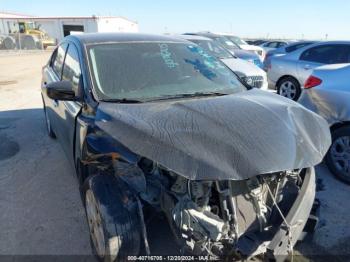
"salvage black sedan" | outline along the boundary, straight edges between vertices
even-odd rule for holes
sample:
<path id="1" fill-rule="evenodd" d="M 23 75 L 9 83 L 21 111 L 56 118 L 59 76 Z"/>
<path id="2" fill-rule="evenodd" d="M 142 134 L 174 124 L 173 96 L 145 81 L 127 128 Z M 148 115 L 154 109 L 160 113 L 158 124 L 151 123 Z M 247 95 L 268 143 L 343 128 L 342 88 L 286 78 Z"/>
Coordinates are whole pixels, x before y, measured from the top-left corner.
<path id="1" fill-rule="evenodd" d="M 48 63 L 43 69 L 42 94 L 46 122 L 49 136 L 58 138 L 76 171 L 88 220 L 93 249 L 100 259 L 121 261 L 139 253 L 152 254 L 148 244 L 145 207 L 153 212 L 163 212 L 179 245 L 192 254 L 208 254 L 221 258 L 248 257 L 263 254 L 267 256 L 286 255 L 292 249 L 308 221 L 315 194 L 315 176 L 313 167 L 322 160 L 330 144 L 329 126 L 322 118 L 291 101 L 279 96 L 247 87 L 226 66 L 193 43 L 169 37 L 137 34 L 84 34 L 66 37 L 53 53 Z"/>

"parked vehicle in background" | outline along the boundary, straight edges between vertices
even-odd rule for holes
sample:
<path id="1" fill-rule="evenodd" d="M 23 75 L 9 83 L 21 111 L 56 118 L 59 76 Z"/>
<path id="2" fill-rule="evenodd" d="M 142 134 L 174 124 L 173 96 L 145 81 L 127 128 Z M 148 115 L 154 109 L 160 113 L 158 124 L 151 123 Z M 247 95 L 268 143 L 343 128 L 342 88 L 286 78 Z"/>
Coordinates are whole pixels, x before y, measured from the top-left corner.
<path id="1" fill-rule="evenodd" d="M 267 90 L 268 88 L 267 76 L 265 71 L 253 64 L 249 62 L 234 56 L 227 50 L 222 46 L 213 40 L 209 38 L 204 37 L 195 35 L 180 35 L 176 36 L 192 42 L 198 45 L 206 51 L 222 61 L 244 81 L 249 85 L 253 87 L 262 89 L 263 90 Z"/>
<path id="2" fill-rule="evenodd" d="M 232 54 L 237 57 L 252 63 L 261 68 L 263 68 L 263 64 L 259 56 L 256 54 L 249 51 L 244 50 L 238 45 L 233 42 L 226 37 L 224 36 L 208 32 L 199 32 L 197 33 L 186 33 L 183 35 L 197 35 L 209 38 L 213 40 L 218 43 L 224 47 Z"/>
<path id="3" fill-rule="evenodd" d="M 220 33 L 220 35 L 222 35 L 226 37 L 237 45 L 244 50 L 250 51 L 255 53 L 259 55 L 260 59 L 263 61 L 265 56 L 265 52 L 264 49 L 258 46 L 249 44 L 245 41 L 239 37 L 231 34 L 225 33 Z"/>
<path id="4" fill-rule="evenodd" d="M 69 35 L 57 48 L 44 68 L 41 88 L 48 136 L 57 137 L 77 174 L 90 232 L 92 248 L 102 261 L 129 261 L 131 256 L 137 256 L 142 245 L 147 255 L 152 255 L 148 242 L 146 222 L 154 217 L 164 215 L 182 251 L 199 255 L 213 256 L 215 260 L 231 261 L 235 258 L 246 258 L 264 254 L 271 259 L 289 255 L 309 220 L 316 191 L 314 166 L 322 160 L 331 142 L 328 126 L 323 118 L 294 102 L 279 96 L 246 86 L 237 76 L 220 61 L 191 42 L 171 37 L 140 34 L 97 34 Z"/>
<path id="5" fill-rule="evenodd" d="M 253 40 L 247 40 L 245 41 L 251 45 L 260 46 L 262 44 L 267 42 L 269 40 L 260 39 L 257 39 Z"/>
<path id="6" fill-rule="evenodd" d="M 335 65 L 327 65 L 316 68 L 306 82 L 301 96 L 298 101 L 307 108 L 315 112 L 327 120 L 332 134 L 332 144 L 325 158 L 327 166 L 334 175 L 346 183 L 350 183 L 350 64 L 337 64 Z"/>
<path id="7" fill-rule="evenodd" d="M 277 89 L 277 93 L 290 99 L 297 100 L 301 93 L 301 88 L 302 86 L 310 75 L 313 69 L 322 65 L 329 64 L 350 63 L 350 41 L 329 41 L 325 42 L 320 42 L 304 47 L 282 56 L 274 56 L 269 59 L 266 65 L 267 74 L 270 87 Z"/>
<path id="8" fill-rule="evenodd" d="M 271 50 L 274 50 L 285 46 L 289 44 L 291 42 L 279 40 L 275 40 L 273 41 L 269 41 L 264 43 L 259 46 L 266 52 L 267 52 Z"/>
<path id="9" fill-rule="evenodd" d="M 275 49 L 268 51 L 265 56 L 264 64 L 266 64 L 267 60 L 271 57 L 274 56 L 283 55 L 287 54 L 304 47 L 318 42 L 316 41 L 297 41 L 299 42 L 294 42 L 285 46 Z"/>

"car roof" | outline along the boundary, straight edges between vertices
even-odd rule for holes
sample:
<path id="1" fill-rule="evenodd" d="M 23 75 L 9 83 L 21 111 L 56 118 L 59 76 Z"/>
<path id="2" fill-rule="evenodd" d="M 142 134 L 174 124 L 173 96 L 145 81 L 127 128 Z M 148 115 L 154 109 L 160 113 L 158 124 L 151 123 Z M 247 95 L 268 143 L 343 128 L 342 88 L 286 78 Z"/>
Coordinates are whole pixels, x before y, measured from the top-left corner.
<path id="1" fill-rule="evenodd" d="M 230 33 L 215 32 L 214 34 L 222 36 L 229 36 L 241 38 L 241 37 L 238 36 L 234 34 Z"/>
<path id="2" fill-rule="evenodd" d="M 143 41 L 152 42 L 168 41 L 181 43 L 188 42 L 184 39 L 177 38 L 169 36 L 161 35 L 150 34 L 132 33 L 85 33 L 77 35 L 71 35 L 66 37 L 67 40 L 78 41 L 84 45 L 100 43 L 117 42 L 145 42 Z"/>
<path id="3" fill-rule="evenodd" d="M 314 43 L 316 44 L 323 44 L 321 45 L 326 44 L 350 44 L 350 41 L 346 40 L 334 40 L 330 41 L 322 41 Z"/>
<path id="4" fill-rule="evenodd" d="M 177 35 L 173 36 L 176 37 L 187 40 L 191 41 L 192 40 L 210 41 L 212 41 L 212 39 L 202 36 L 196 35 Z"/>
<path id="5" fill-rule="evenodd" d="M 316 43 L 320 41 L 312 40 L 301 40 L 299 41 L 291 42 L 289 45 L 289 46 L 294 45 L 296 45 L 304 43 Z"/>
<path id="6" fill-rule="evenodd" d="M 313 44 L 305 46 L 305 47 L 298 49 L 298 52 L 302 52 L 309 49 L 314 47 L 326 45 L 333 44 L 343 44 L 350 45 L 350 41 L 315 41 Z"/>
<path id="7" fill-rule="evenodd" d="M 283 56 L 277 56 L 270 58 L 275 60 L 294 59 L 298 59 L 301 54 L 307 50 L 320 46 L 332 44 L 343 44 L 350 45 L 350 41 L 346 41 L 342 40 L 344 41 L 322 41 L 316 42 L 310 45 L 305 46 L 287 54 Z"/>
<path id="8" fill-rule="evenodd" d="M 283 40 L 278 39 L 274 40 L 268 40 L 264 43 L 278 42 L 291 43 L 294 41 L 288 40 Z"/>
<path id="9" fill-rule="evenodd" d="M 219 35 L 214 33 L 208 32 L 199 32 L 195 33 L 184 33 L 184 35 L 194 35 L 208 37 L 208 38 L 215 37 L 224 37 L 223 35 Z"/>

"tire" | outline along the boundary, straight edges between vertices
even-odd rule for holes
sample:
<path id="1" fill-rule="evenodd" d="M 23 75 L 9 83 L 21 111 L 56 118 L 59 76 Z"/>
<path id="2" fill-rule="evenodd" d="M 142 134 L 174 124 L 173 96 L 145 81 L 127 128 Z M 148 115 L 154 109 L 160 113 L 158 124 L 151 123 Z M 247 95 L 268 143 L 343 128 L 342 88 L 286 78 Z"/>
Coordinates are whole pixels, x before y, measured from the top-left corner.
<path id="1" fill-rule="evenodd" d="M 12 50 L 16 48 L 16 42 L 14 38 L 10 36 L 7 36 L 3 41 L 2 46 L 3 44 L 4 49 L 8 50 Z"/>
<path id="2" fill-rule="evenodd" d="M 36 42 L 37 42 L 35 37 L 31 35 L 23 35 L 21 41 L 21 45 L 22 49 L 32 50 L 37 49 L 37 47 Z"/>
<path id="3" fill-rule="evenodd" d="M 139 216 L 137 210 L 137 202 L 134 208 L 127 207 L 125 203 L 125 196 L 123 197 L 123 191 L 113 175 L 98 174 L 88 177 L 84 184 L 83 189 L 85 200 L 85 205 L 86 215 L 88 222 L 90 234 L 90 242 L 95 256 L 101 261 L 127 261 L 127 256 L 135 256 L 139 254 L 141 238 L 140 233 Z"/>
<path id="4" fill-rule="evenodd" d="M 340 180 L 346 183 L 350 184 L 350 126 L 344 126 L 337 129 L 332 132 L 332 144 L 326 156 L 326 163 L 329 169 L 333 174 L 336 177 Z"/>
<path id="5" fill-rule="evenodd" d="M 291 77 L 286 77 L 284 78 L 278 82 L 277 89 L 277 93 L 282 96 L 286 97 L 292 100 L 297 101 L 301 94 L 301 87 L 299 83 L 295 78 Z"/>
<path id="6" fill-rule="evenodd" d="M 47 113 L 47 110 L 44 102 L 43 101 L 43 106 L 45 121 L 45 123 L 48 135 L 50 138 L 55 139 L 56 137 L 56 136 L 52 128 L 50 119 Z"/>

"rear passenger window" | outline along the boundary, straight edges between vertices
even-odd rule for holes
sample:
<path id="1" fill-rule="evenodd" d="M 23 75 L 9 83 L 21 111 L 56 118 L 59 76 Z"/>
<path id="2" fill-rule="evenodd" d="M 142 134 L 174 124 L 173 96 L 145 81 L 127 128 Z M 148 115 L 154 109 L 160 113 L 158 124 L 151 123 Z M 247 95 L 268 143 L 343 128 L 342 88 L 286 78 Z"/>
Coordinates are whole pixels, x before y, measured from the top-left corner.
<path id="1" fill-rule="evenodd" d="M 325 64 L 329 64 L 348 63 L 349 61 L 349 47 L 346 45 L 342 45 L 338 44 L 340 45 L 324 45 L 311 48 L 303 52 L 300 58 L 300 60 L 313 62 Z"/>
<path id="2" fill-rule="evenodd" d="M 63 43 L 58 47 L 55 59 L 54 59 L 52 67 L 54 72 L 56 73 L 59 79 L 61 79 L 63 64 L 67 47 L 68 46 L 67 43 Z"/>
<path id="3" fill-rule="evenodd" d="M 76 48 L 73 44 L 70 44 L 67 52 L 63 69 L 62 80 L 66 80 L 71 82 L 73 84 L 74 90 L 76 94 L 79 94 L 79 82 L 81 74 L 81 71 L 79 61 L 79 57 L 78 52 Z"/>

